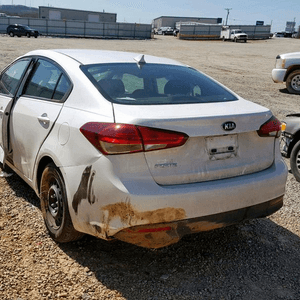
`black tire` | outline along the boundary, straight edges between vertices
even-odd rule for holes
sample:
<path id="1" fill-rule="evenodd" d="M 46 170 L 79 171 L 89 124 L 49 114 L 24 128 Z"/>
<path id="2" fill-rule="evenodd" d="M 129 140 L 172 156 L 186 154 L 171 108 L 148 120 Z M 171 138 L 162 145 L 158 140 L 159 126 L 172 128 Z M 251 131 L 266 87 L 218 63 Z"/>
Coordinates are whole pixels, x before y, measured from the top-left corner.
<path id="1" fill-rule="evenodd" d="M 247 39 L 245 39 L 244 42 L 245 44 L 247 41 Z"/>
<path id="2" fill-rule="evenodd" d="M 9 33 L 10 37 L 14 37 L 14 33 L 12 31 L 10 32 Z"/>
<path id="3" fill-rule="evenodd" d="M 31 37 L 30 33 L 28 33 L 26 34 L 27 38 L 30 38 Z"/>
<path id="4" fill-rule="evenodd" d="M 33 37 L 37 38 L 39 36 L 36 35 Z"/>
<path id="5" fill-rule="evenodd" d="M 286 82 L 286 87 L 289 92 L 293 94 L 300 94 L 300 70 L 296 70 L 294 71 L 288 75 Z"/>
<path id="6" fill-rule="evenodd" d="M 290 158 L 290 162 L 291 170 L 297 181 L 300 182 L 300 141 L 298 141 L 294 146 L 292 150 Z"/>
<path id="7" fill-rule="evenodd" d="M 234 41 L 235 42 L 237 42 L 237 38 L 235 36 Z"/>
<path id="8" fill-rule="evenodd" d="M 57 242 L 69 242 L 74 241 L 82 237 L 83 234 L 75 230 L 73 226 L 71 218 L 69 212 L 66 193 L 64 182 L 61 174 L 59 170 L 53 163 L 47 165 L 42 174 L 41 181 L 40 193 L 41 207 L 42 212 L 45 223 L 51 237 Z"/>
<path id="9" fill-rule="evenodd" d="M 225 42 L 225 36 L 222 37 L 223 42 Z"/>

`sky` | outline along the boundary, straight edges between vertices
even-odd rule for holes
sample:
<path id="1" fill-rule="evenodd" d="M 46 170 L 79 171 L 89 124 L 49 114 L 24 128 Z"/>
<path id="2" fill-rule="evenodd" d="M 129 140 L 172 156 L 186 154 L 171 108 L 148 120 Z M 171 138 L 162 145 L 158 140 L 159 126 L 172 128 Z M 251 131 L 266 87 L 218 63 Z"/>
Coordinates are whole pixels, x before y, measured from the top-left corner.
<path id="1" fill-rule="evenodd" d="M 150 24 L 153 19 L 162 16 L 200 17 L 215 18 L 222 18 L 225 22 L 227 13 L 226 8 L 229 8 L 228 24 L 243 25 L 255 25 L 257 21 L 264 21 L 265 25 L 272 25 L 271 32 L 284 31 L 286 22 L 295 20 L 297 29 L 300 24 L 300 0 L 236 0 L 176 0 L 143 0 L 145 1 L 136 0 L 62 0 L 0 0 L 0 5 L 23 5 L 35 7 L 42 6 L 48 6 L 91 11 L 103 11 L 117 14 L 117 22 L 138 23 Z"/>

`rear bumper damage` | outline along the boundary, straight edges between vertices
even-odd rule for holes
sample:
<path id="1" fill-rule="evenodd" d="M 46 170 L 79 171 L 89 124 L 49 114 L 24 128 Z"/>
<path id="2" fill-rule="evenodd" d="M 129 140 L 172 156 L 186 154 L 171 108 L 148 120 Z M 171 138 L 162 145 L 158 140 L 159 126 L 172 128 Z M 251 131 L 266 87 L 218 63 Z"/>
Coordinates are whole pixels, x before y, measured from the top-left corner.
<path id="1" fill-rule="evenodd" d="M 250 219 L 265 217 L 272 214 L 281 208 L 283 204 L 283 196 L 282 196 L 270 201 L 249 207 L 223 213 L 180 221 L 168 223 L 164 223 L 151 225 L 137 226 L 131 228 L 127 228 L 117 233 L 114 237 L 125 242 L 148 248 L 161 248 L 176 243 L 185 235 L 204 231 L 208 231 L 234 224 Z"/>
<path id="2" fill-rule="evenodd" d="M 140 174 L 139 178 L 132 178 L 129 173 L 117 177 L 114 169 L 109 167 L 110 161 L 104 157 L 89 167 L 74 167 L 62 168 L 62 174 L 66 174 L 66 186 L 69 204 L 69 209 L 73 224 L 76 230 L 108 240 L 114 238 L 148 248 L 160 248 L 177 242 L 183 236 L 194 232 L 207 231 L 233 224 L 248 219 L 267 216 L 279 209 L 282 205 L 282 198 L 285 192 L 285 185 L 287 174 L 287 168 L 281 157 L 278 142 L 274 164 L 268 169 L 255 173 L 226 179 L 172 186 L 160 186 L 155 183 L 149 173 Z M 72 182 L 78 182 L 78 185 L 70 184 L 68 178 Z"/>

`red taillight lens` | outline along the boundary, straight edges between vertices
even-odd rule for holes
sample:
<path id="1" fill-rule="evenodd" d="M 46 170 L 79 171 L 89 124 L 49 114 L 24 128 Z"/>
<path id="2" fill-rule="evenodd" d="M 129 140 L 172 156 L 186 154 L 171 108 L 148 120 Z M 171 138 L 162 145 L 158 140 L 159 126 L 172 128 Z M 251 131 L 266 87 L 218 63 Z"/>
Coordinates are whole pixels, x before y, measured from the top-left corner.
<path id="1" fill-rule="evenodd" d="M 143 151 L 142 140 L 137 129 L 134 125 L 117 124 L 111 123 L 106 123 L 90 122 L 82 126 L 80 130 L 87 139 L 99 150 L 104 154 L 108 154 L 131 153 Z"/>
<path id="2" fill-rule="evenodd" d="M 183 145 L 186 141 L 188 137 L 188 136 L 182 133 L 176 132 L 157 129 L 147 127 L 137 126 L 141 134 L 145 151 L 147 151 L 177 147 Z"/>
<path id="3" fill-rule="evenodd" d="M 281 123 L 278 119 L 273 116 L 272 117 L 271 119 L 270 119 L 260 127 L 261 128 L 257 131 L 259 136 L 264 137 L 278 137 L 280 136 L 281 128 Z"/>
<path id="4" fill-rule="evenodd" d="M 126 124 L 88 122 L 79 129 L 85 137 L 99 150 L 104 154 L 117 154 L 132 153 L 177 147 L 183 145 L 189 136 L 182 133 L 151 128 Z"/>

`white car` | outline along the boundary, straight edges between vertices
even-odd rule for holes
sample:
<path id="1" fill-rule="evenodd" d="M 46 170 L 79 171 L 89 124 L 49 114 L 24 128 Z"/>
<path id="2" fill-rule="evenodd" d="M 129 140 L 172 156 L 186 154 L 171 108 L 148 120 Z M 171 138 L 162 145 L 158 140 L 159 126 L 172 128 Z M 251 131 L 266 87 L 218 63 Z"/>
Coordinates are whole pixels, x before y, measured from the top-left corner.
<path id="1" fill-rule="evenodd" d="M 289 92 L 293 94 L 300 94 L 300 52 L 295 52 L 293 53 L 289 53 L 278 55 L 276 58 L 275 68 L 272 71 L 272 78 L 275 83 L 281 83 L 286 82 L 286 87 Z"/>
<path id="2" fill-rule="evenodd" d="M 211 230 L 247 219 L 268 216 L 282 207 L 287 173 L 287 168 L 281 157 L 279 147 L 280 123 L 268 109 L 243 99 L 201 72 L 173 60 L 146 55 L 108 51 L 70 49 L 66 50 L 39 50 L 30 52 L 16 60 L 0 74 L 0 142 L 4 166 L 10 167 L 28 183 L 40 197 L 42 213 L 48 230 L 55 241 L 66 242 L 78 239 L 85 233 L 109 240 L 114 238 L 144 247 L 158 248 L 177 242 L 182 236 L 195 232 Z"/>

